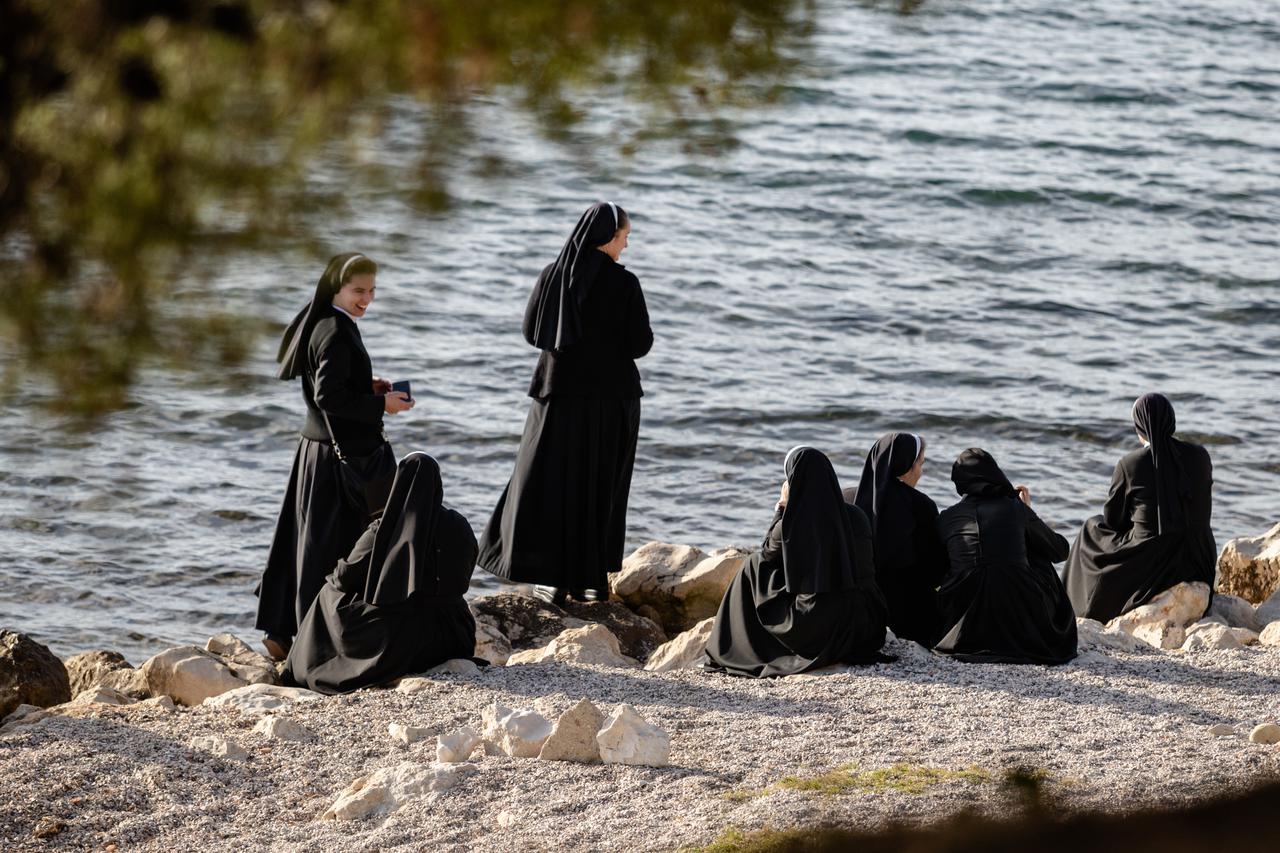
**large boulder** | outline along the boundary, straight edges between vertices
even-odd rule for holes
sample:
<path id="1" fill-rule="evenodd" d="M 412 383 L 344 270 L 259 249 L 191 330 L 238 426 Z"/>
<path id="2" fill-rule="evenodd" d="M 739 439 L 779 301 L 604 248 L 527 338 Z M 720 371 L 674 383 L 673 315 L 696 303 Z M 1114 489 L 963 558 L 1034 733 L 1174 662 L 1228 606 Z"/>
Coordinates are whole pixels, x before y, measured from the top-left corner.
<path id="1" fill-rule="evenodd" d="M 1254 605 L 1242 598 L 1232 595 L 1219 593 L 1214 595 L 1208 616 L 1220 618 L 1224 624 L 1234 628 L 1243 628 L 1259 633 L 1265 625 L 1257 617 Z"/>
<path id="2" fill-rule="evenodd" d="M 619 600 L 600 602 L 567 602 L 563 608 L 571 617 L 603 625 L 617 638 L 623 654 L 643 661 L 656 649 L 667 641 L 668 637 L 660 625 L 651 619 L 636 613 Z"/>
<path id="3" fill-rule="evenodd" d="M 571 628 L 564 631 L 544 647 L 513 653 L 507 661 L 508 666 L 549 662 L 558 662 L 620 667 L 638 667 L 640 661 L 622 654 L 617 638 L 604 625 L 588 624 L 580 628 Z"/>
<path id="4" fill-rule="evenodd" d="M 1217 589 L 1221 592 L 1241 597 L 1256 604 L 1266 600 L 1280 591 L 1280 523 L 1260 536 L 1233 539 L 1226 544 L 1219 556 L 1217 567 Z"/>
<path id="5" fill-rule="evenodd" d="M 169 649 L 151 658 L 142 665 L 141 669 L 152 695 L 167 695 L 180 705 L 195 706 L 210 698 L 249 685 L 246 681 L 236 676 L 227 664 L 214 654 L 194 646 L 184 646 Z"/>
<path id="6" fill-rule="evenodd" d="M 570 616 L 560 607 L 529 596 L 510 593 L 502 593 L 476 598 L 470 602 L 470 607 L 478 622 L 483 621 L 497 629 L 509 642 L 511 649 L 520 650 L 543 646 L 567 628 L 581 627 L 585 622 Z"/>
<path id="7" fill-rule="evenodd" d="M 94 650 L 81 653 L 68 658 L 63 662 L 68 674 L 71 696 L 76 696 L 85 691 L 103 685 L 106 677 L 117 672 L 133 672 L 134 670 L 121 653 L 111 650 Z M 120 689 L 111 684 L 114 689 Z"/>
<path id="8" fill-rule="evenodd" d="M 714 617 L 709 617 L 658 648 L 648 659 L 644 666 L 645 670 L 656 672 L 694 668 L 702 658 L 715 621 Z"/>
<path id="9" fill-rule="evenodd" d="M 1107 623 L 1108 628 L 1122 631 L 1132 635 L 1138 626 L 1167 622 L 1174 626 L 1184 628 L 1201 619 L 1209 605 L 1209 586 L 1199 582 L 1185 582 L 1178 584 L 1153 598 L 1150 602 L 1121 615 Z"/>
<path id="10" fill-rule="evenodd" d="M 611 591 L 629 607 L 658 621 L 668 635 L 673 636 L 692 627 L 702 620 L 715 615 L 725 591 L 746 560 L 749 552 L 739 549 L 724 549 L 707 554 L 692 546 L 652 542 L 642 546 L 624 560 L 622 570 L 610 577 Z"/>
<path id="11" fill-rule="evenodd" d="M 27 704 L 43 708 L 69 702 L 72 698 L 68 673 L 62 661 L 47 648 L 24 634 L 3 629 L 0 633 L 0 720 L 21 705 Z"/>

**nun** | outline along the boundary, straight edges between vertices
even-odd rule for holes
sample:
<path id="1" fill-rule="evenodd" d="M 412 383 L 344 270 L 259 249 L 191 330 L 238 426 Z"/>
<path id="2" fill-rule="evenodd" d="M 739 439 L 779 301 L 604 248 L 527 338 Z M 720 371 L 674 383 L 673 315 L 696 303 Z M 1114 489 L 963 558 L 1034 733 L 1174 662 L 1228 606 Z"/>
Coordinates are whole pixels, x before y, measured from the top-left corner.
<path id="1" fill-rule="evenodd" d="M 1060 664 L 1076 657 L 1077 635 L 1075 618 L 1062 583 L 1052 565 L 1067 558 L 1068 542 L 1043 522 L 1031 508 L 1030 491 L 1024 486 L 1012 486 L 991 455 L 978 448 L 964 451 L 953 464 L 952 479 L 962 500 L 939 514 L 939 530 L 949 556 L 950 570 L 938 592 L 944 616 L 944 634 L 934 650 L 966 662 Z"/>
<path id="2" fill-rule="evenodd" d="M 597 203 L 584 212 L 556 260 L 541 271 L 528 302 L 522 328 L 527 342 L 541 351 L 528 392 L 532 400 L 512 475 L 481 537 L 479 566 L 509 582 L 535 584 L 535 593 L 548 601 L 608 599 L 607 574 L 620 570 L 625 540 L 627 506 L 638 435 L 642 390 L 635 360 L 648 353 L 654 340 L 639 279 L 618 262 L 631 230 L 628 214 L 614 203 Z"/>
<path id="3" fill-rule="evenodd" d="M 885 641 L 887 607 L 875 581 L 871 527 L 863 511 L 844 501 L 837 477 L 828 457 L 812 447 L 796 447 L 785 458 L 783 491 L 760 551 L 752 553 L 724 595 L 707 642 L 703 669 L 750 677 L 767 677 L 797 674 L 835 664 L 875 663 L 890 660 L 878 653 Z"/>
<path id="4" fill-rule="evenodd" d="M 864 512 L 870 522 L 874 534 L 876 579 L 889 607 L 889 628 L 900 638 L 913 640 L 929 649 L 940 639 L 941 620 L 936 591 L 948 568 L 947 554 L 938 532 L 938 509 L 934 502 L 916 488 L 923 471 L 926 444 L 923 438 L 911 433 L 890 433 L 881 437 L 867 454 L 858 488 L 845 496 Z"/>
<path id="5" fill-rule="evenodd" d="M 424 453 L 410 453 L 399 463 L 384 513 L 370 523 L 349 554 L 331 571 L 302 621 L 284 667 L 284 683 L 330 694 L 385 684 L 407 674 L 421 672 L 450 659 L 473 656 L 476 624 L 465 599 L 477 555 L 477 542 L 465 517 L 442 503 L 442 482 L 438 462 Z"/>
<path id="6" fill-rule="evenodd" d="M 1161 394 L 1145 394 L 1135 402 L 1131 415 L 1141 445 L 1118 461 L 1101 515 L 1088 518 L 1073 545 L 1063 577 L 1076 614 L 1104 622 L 1150 601 L 1156 595 L 1182 582 L 1195 581 L 1214 587 L 1217 551 L 1211 526 L 1212 466 L 1208 452 L 1201 446 L 1174 438 L 1176 418 L 1171 402 Z"/>
<path id="7" fill-rule="evenodd" d="M 263 577 L 257 589 L 258 603 L 256 627 L 264 632 L 264 646 L 273 660 L 284 660 L 298 624 L 339 559 L 346 555 L 384 502 L 395 472 L 395 459 L 383 431 L 383 415 L 405 411 L 414 405 L 405 393 L 392 391 L 390 382 L 375 376 L 356 321 L 364 317 L 374 297 L 377 265 L 361 253 L 343 253 L 332 258 L 319 281 L 312 299 L 287 327 L 278 351 L 278 380 L 300 379 L 307 416 L 297 447 Z"/>

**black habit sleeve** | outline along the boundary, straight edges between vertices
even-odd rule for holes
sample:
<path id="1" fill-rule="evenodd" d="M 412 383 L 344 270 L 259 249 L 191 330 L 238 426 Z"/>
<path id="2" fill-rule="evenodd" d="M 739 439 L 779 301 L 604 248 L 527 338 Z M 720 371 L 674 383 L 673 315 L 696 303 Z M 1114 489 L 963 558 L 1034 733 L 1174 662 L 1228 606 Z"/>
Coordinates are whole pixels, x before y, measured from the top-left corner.
<path id="1" fill-rule="evenodd" d="M 626 314 L 628 323 L 626 339 L 626 346 L 629 356 L 634 359 L 644 357 L 651 349 L 654 338 L 643 292 L 637 279 L 632 275 L 632 288 Z"/>
<path id="2" fill-rule="evenodd" d="M 1103 508 L 1102 515 L 1105 523 L 1112 531 L 1121 532 L 1129 530 L 1132 525 L 1128 504 L 1129 489 L 1128 484 L 1128 473 L 1123 459 L 1115 467 L 1109 493 Z"/>
<path id="3" fill-rule="evenodd" d="M 917 565 L 922 571 L 921 575 L 928 585 L 935 588 L 941 584 L 949 569 L 949 556 L 939 532 L 939 514 L 936 504 L 925 496 L 920 494 L 921 499 L 914 501 L 915 525 L 914 533 L 917 552 Z"/>
<path id="4" fill-rule="evenodd" d="M 1024 513 L 1026 520 L 1025 532 L 1028 556 L 1042 556 L 1055 564 L 1067 559 L 1070 549 L 1068 541 L 1061 535 L 1049 528 L 1030 507 L 1021 504 L 1024 508 Z"/>
<path id="5" fill-rule="evenodd" d="M 322 323 L 316 327 L 311 343 L 315 366 L 315 402 L 318 407 L 331 416 L 369 423 L 380 423 L 384 412 L 384 397 L 372 393 L 358 394 L 350 388 L 352 364 L 352 343 L 336 324 Z"/>
<path id="6" fill-rule="evenodd" d="M 762 543 L 762 560 L 772 560 L 780 557 L 782 548 L 782 518 L 784 511 L 784 507 L 779 506 L 775 511 L 773 519 Z"/>

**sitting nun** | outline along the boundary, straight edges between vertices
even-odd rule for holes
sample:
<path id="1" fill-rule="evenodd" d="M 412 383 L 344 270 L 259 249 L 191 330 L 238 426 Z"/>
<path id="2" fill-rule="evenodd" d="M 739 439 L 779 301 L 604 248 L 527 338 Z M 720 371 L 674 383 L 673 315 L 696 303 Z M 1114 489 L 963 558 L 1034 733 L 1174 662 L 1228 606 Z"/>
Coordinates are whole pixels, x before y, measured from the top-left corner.
<path id="1" fill-rule="evenodd" d="M 784 463 L 786 481 L 761 550 L 752 554 L 725 593 L 707 643 L 704 669 L 749 677 L 786 676 L 836 664 L 870 663 L 890 660 L 878 654 L 885 641 L 886 606 L 875 581 L 871 527 L 861 510 L 844 502 L 837 477 L 828 457 L 812 447 L 798 447 L 789 452 Z"/>
<path id="2" fill-rule="evenodd" d="M 1062 583 L 1052 565 L 1068 557 L 1067 539 L 1050 529 L 1031 508 L 1030 494 L 1025 486 L 1013 487 L 992 457 L 981 449 L 964 450 L 952 467 L 952 479 L 963 500 L 940 513 L 939 530 L 949 555 L 950 570 L 938 593 L 944 616 L 944 634 L 934 650 L 968 662 L 1060 664 L 1075 658 L 1077 651 L 1076 620 Z"/>
<path id="3" fill-rule="evenodd" d="M 889 433 L 880 438 L 867 455 L 857 490 L 845 490 L 846 498 L 866 514 L 873 532 L 877 584 L 885 597 L 889 612 L 888 626 L 899 638 L 913 640 L 927 648 L 933 646 L 941 636 L 941 614 L 938 607 L 936 591 L 948 569 L 947 555 L 938 532 L 938 508 L 930 498 L 916 488 L 923 471 L 926 444 L 922 437 L 909 433 Z"/>
<path id="4" fill-rule="evenodd" d="M 384 514 L 369 525 L 348 556 L 337 564 L 304 617 L 286 661 L 284 682 L 330 695 L 386 683 L 407 674 L 421 672 L 452 658 L 470 658 L 474 653 L 475 621 L 463 596 L 468 589 L 478 550 L 472 529 L 464 516 L 442 504 L 442 482 L 438 462 L 424 453 L 411 453 L 399 462 Z"/>
<path id="5" fill-rule="evenodd" d="M 1072 549 L 1063 577 L 1076 614 L 1104 622 L 1150 601 L 1156 595 L 1182 582 L 1197 581 L 1214 587 L 1217 551 L 1210 524 L 1212 497 L 1212 466 L 1208 452 L 1201 446 L 1175 439 L 1175 413 L 1169 400 L 1161 394 L 1145 394 L 1134 403 L 1132 417 L 1141 445 L 1118 461 L 1101 515 L 1087 519 Z"/>

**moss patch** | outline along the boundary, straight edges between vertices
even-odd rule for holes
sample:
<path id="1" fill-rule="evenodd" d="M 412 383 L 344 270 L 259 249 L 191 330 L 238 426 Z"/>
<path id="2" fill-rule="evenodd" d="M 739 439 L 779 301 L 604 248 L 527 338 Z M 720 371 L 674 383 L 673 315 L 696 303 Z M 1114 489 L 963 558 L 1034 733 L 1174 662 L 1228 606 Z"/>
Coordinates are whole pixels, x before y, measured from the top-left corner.
<path id="1" fill-rule="evenodd" d="M 918 794 L 935 785 L 950 782 L 984 783 L 991 781 L 991 776 L 987 771 L 975 766 L 959 770 L 900 763 L 887 768 L 872 770 L 859 770 L 856 765 L 847 765 L 816 776 L 804 777 L 788 776 L 775 783 L 780 788 L 813 792 L 828 796 L 851 792 L 866 792 L 875 793 L 894 791 L 911 794 Z"/>

